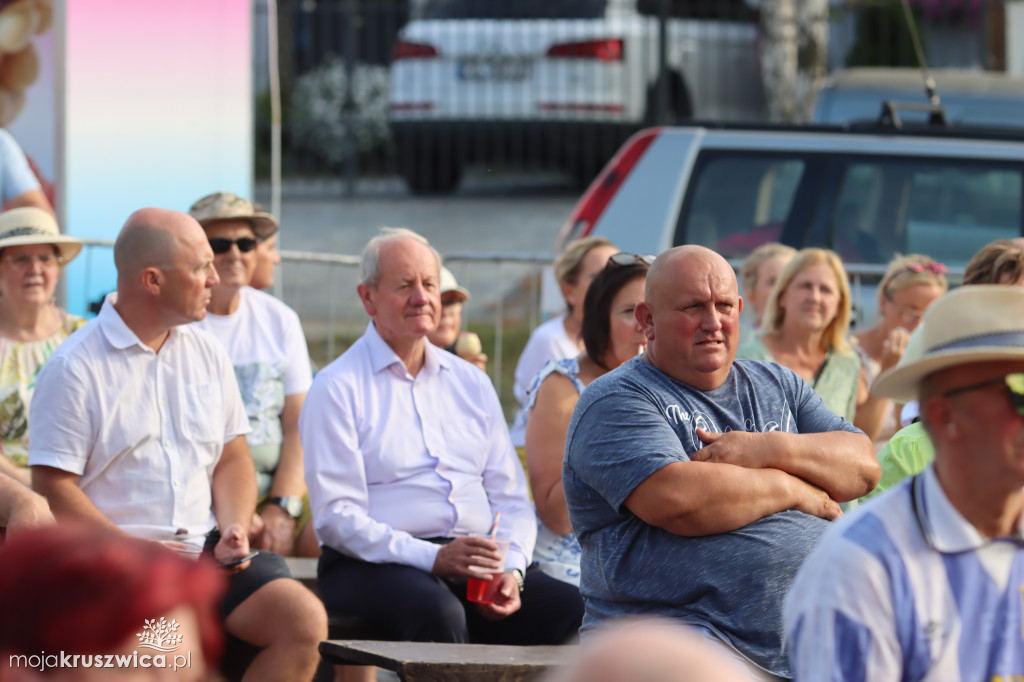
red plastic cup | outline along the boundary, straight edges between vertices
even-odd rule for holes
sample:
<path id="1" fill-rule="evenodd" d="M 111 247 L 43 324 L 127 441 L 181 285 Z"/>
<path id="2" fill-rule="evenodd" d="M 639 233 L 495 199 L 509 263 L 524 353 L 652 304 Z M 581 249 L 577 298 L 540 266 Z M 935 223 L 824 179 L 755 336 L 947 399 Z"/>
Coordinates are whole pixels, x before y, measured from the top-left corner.
<path id="1" fill-rule="evenodd" d="M 487 580 L 471 577 L 467 578 L 467 599 L 473 602 L 487 604 L 493 603 L 498 590 L 500 576 L 504 571 L 504 564 L 509 545 L 509 540 L 494 540 L 498 545 L 498 549 L 501 554 L 501 566 L 492 570 L 471 566 L 470 569 L 483 573 L 489 573 L 495 577 L 491 580 Z"/>

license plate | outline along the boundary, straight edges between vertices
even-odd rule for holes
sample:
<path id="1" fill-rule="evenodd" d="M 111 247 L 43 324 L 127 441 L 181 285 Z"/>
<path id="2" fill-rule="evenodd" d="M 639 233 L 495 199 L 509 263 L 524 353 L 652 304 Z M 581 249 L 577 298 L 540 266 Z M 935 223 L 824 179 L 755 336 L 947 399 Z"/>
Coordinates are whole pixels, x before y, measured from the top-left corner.
<path id="1" fill-rule="evenodd" d="M 531 60 L 525 57 L 489 56 L 461 60 L 457 64 L 457 75 L 459 79 L 481 81 L 485 80 L 508 81 L 524 80 L 528 75 L 532 66 Z"/>

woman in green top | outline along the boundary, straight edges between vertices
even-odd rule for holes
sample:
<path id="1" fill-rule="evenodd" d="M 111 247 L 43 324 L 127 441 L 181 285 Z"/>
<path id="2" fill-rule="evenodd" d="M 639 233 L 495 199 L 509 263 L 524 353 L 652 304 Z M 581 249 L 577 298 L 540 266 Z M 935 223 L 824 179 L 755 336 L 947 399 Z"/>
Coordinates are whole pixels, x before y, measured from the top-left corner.
<path id="1" fill-rule="evenodd" d="M 798 252 L 780 274 L 768 300 L 762 323 L 762 333 L 743 344 L 737 353 L 740 358 L 774 361 L 792 370 L 807 381 L 822 398 L 828 408 L 856 424 L 857 410 L 869 400 L 860 359 L 851 347 L 848 338 L 851 309 L 851 298 L 847 275 L 838 256 L 832 251 L 819 248 L 807 248 Z"/>
<path id="2" fill-rule="evenodd" d="M 54 304 L 54 293 L 63 266 L 78 255 L 82 247 L 81 241 L 61 234 L 53 216 L 47 211 L 32 207 L 11 209 L 0 214 L 0 438 L 4 455 L 0 457 L 0 470 L 26 483 L 29 479 L 25 468 L 28 446 L 28 426 L 29 408 L 37 373 L 56 348 L 74 331 L 86 323 L 82 318 L 69 315 Z"/>

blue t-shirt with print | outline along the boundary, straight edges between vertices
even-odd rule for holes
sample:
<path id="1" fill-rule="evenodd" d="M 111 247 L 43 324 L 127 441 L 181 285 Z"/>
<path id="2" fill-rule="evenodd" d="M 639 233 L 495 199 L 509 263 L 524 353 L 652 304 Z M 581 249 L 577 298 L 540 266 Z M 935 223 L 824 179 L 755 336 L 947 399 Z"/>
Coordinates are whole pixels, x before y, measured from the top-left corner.
<path id="1" fill-rule="evenodd" d="M 809 433 L 840 430 L 860 433 L 858 429 L 826 408 L 817 394 L 797 374 L 776 364 L 759 361 L 736 361 L 724 385 L 704 393 L 671 378 L 639 356 L 591 383 L 578 401 L 569 427 L 563 471 L 563 485 L 572 524 L 582 548 L 580 589 L 587 607 L 581 632 L 608 618 L 644 614 L 668 616 L 709 629 L 751 661 L 775 675 L 790 677 L 790 668 L 782 647 L 782 603 L 796 572 L 828 526 L 828 521 L 793 510 L 773 514 L 732 532 L 700 537 L 683 537 L 644 522 L 624 507 L 624 502 L 639 484 L 667 464 L 690 460 L 690 454 L 703 446 L 694 430 Z"/>

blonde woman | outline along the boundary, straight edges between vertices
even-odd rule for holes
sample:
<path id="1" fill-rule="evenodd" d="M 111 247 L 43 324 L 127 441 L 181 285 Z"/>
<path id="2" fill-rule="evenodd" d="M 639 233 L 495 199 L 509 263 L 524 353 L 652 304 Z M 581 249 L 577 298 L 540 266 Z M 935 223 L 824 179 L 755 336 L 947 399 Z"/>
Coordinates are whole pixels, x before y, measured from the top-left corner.
<path id="1" fill-rule="evenodd" d="M 875 325 L 856 334 L 854 347 L 862 362 L 866 382 L 869 388 L 880 373 L 896 365 L 903 354 L 911 332 L 917 327 L 926 308 L 943 294 L 949 288 L 945 276 L 948 271 L 946 266 L 924 255 L 912 254 L 895 258 L 890 264 L 878 287 L 879 321 Z M 899 430 L 899 413 L 902 407 L 887 399 L 877 399 L 859 413 L 861 427 L 875 443 L 877 452 Z"/>
<path id="2" fill-rule="evenodd" d="M 740 280 L 742 285 L 744 306 L 750 321 L 748 329 L 755 331 L 760 328 L 762 317 L 768 300 L 780 273 L 798 251 L 794 248 L 777 242 L 769 242 L 758 247 L 745 258 L 740 267 Z"/>
<path id="3" fill-rule="evenodd" d="M 528 390 L 536 376 L 550 360 L 557 360 L 574 357 L 584 349 L 580 335 L 583 322 L 583 303 L 588 289 L 595 276 L 604 268 L 610 257 L 620 251 L 605 237 L 588 237 L 570 243 L 556 259 L 554 265 L 554 273 L 566 304 L 566 312 L 538 326 L 531 334 L 519 358 L 514 375 L 514 394 L 519 404 L 519 408 L 510 431 L 513 444 L 517 447 L 524 447 L 528 396 Z"/>
<path id="4" fill-rule="evenodd" d="M 833 251 L 819 248 L 807 248 L 798 252 L 782 271 L 769 298 L 764 314 L 762 332 L 742 345 L 738 354 L 739 358 L 773 361 L 791 369 L 807 381 L 833 412 L 854 423 L 858 407 L 868 399 L 860 359 L 850 346 L 848 336 L 851 313 L 851 298 L 847 275 L 839 258 Z"/>

